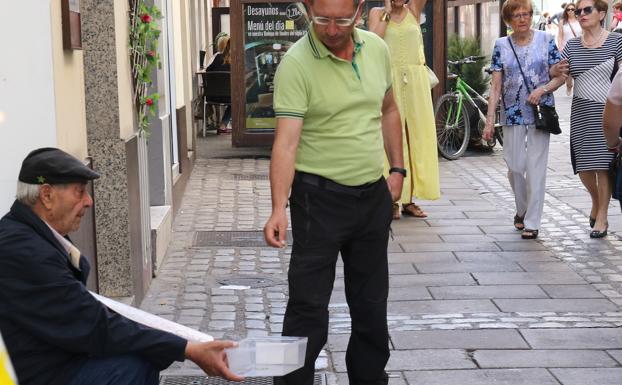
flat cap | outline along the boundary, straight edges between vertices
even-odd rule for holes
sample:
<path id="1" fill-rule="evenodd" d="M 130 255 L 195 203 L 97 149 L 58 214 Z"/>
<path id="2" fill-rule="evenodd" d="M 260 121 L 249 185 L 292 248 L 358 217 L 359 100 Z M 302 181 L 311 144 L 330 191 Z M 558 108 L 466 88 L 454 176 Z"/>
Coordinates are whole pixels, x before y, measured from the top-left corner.
<path id="1" fill-rule="evenodd" d="M 22 164 L 20 172 L 18 177 L 19 181 L 30 184 L 59 184 L 89 181 L 101 177 L 98 173 L 85 166 L 82 162 L 73 156 L 59 149 L 47 147 L 34 150 L 27 155 Z"/>

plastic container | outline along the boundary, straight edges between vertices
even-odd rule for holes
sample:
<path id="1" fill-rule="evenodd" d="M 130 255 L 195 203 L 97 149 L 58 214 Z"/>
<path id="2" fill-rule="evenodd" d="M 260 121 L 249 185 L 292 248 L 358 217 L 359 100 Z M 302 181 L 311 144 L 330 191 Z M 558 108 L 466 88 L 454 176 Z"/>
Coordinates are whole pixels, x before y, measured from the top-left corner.
<path id="1" fill-rule="evenodd" d="M 245 377 L 262 377 L 281 376 L 300 368 L 304 365 L 307 341 L 307 337 L 265 336 L 267 337 L 250 337 L 240 341 L 238 348 L 226 349 L 229 366 L 232 372 Z"/>

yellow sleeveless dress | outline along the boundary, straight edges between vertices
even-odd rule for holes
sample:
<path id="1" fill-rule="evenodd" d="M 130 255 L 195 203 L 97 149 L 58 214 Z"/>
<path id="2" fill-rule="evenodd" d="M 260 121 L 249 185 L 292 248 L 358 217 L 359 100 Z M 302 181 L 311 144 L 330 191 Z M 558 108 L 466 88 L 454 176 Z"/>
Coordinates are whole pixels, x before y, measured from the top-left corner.
<path id="1" fill-rule="evenodd" d="M 391 54 L 393 85 L 393 92 L 401 115 L 403 131 L 404 164 L 409 173 L 405 179 L 400 203 L 404 204 L 412 203 L 412 197 L 425 200 L 434 200 L 440 198 L 440 189 L 436 132 L 433 108 L 425 59 L 422 35 L 419 23 L 409 10 L 404 19 L 398 23 L 391 20 L 387 26 L 384 39 L 388 46 Z M 388 175 L 388 160 L 385 164 L 385 175 Z"/>

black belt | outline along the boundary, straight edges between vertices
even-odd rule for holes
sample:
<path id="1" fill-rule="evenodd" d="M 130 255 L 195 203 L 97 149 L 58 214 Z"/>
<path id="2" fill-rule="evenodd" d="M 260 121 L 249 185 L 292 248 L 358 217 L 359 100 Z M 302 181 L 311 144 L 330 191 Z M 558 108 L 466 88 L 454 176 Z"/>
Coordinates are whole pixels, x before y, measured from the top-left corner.
<path id="1" fill-rule="evenodd" d="M 307 184 L 329 191 L 346 194 L 351 196 L 360 197 L 366 194 L 370 191 L 375 188 L 382 178 L 376 181 L 357 186 L 349 186 L 343 185 L 318 175 L 297 171 L 296 170 L 294 177 L 295 181 Z"/>

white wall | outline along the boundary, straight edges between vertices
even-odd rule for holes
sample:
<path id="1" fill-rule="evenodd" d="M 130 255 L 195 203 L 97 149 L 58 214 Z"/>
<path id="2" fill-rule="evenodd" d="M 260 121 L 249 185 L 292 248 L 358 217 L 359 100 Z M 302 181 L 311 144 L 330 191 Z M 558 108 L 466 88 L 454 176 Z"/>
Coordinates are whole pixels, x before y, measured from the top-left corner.
<path id="1" fill-rule="evenodd" d="M 39 0 L 0 0 L 0 44 L 3 54 L 0 63 L 0 115 L 4 116 L 0 120 L 0 215 L 5 215 L 14 199 L 16 181 L 21 163 L 26 154 L 36 148 L 46 146 L 56 146 L 56 125 L 52 55 L 52 34 L 50 2 L 43 2 Z"/>

